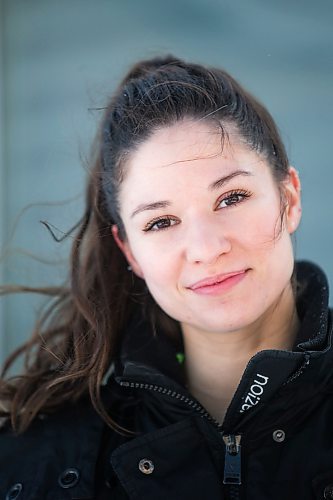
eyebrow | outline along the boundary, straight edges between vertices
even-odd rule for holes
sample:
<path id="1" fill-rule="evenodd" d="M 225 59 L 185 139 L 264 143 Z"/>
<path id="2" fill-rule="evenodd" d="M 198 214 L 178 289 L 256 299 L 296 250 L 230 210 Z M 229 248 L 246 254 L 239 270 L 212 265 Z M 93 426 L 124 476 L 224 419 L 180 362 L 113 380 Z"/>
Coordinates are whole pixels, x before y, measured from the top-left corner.
<path id="1" fill-rule="evenodd" d="M 209 185 L 208 190 L 213 191 L 221 187 L 227 183 L 232 179 L 235 177 L 240 176 L 251 176 L 254 174 L 250 172 L 243 170 L 237 170 L 221 178 Z"/>
<path id="2" fill-rule="evenodd" d="M 221 187 L 226 184 L 235 177 L 240 176 L 250 176 L 254 175 L 251 172 L 243 170 L 237 170 L 215 181 L 208 186 L 208 190 L 213 191 Z M 131 217 L 132 218 L 139 213 L 149 210 L 154 210 L 162 208 L 166 208 L 171 206 L 171 202 L 167 200 L 164 200 L 146 204 L 141 204 L 132 212 Z"/>
<path id="3" fill-rule="evenodd" d="M 160 201 L 147 204 L 141 204 L 132 212 L 131 217 L 132 218 L 139 213 L 148 210 L 152 210 L 169 207 L 171 205 L 170 201 L 164 200 L 166 201 Z"/>

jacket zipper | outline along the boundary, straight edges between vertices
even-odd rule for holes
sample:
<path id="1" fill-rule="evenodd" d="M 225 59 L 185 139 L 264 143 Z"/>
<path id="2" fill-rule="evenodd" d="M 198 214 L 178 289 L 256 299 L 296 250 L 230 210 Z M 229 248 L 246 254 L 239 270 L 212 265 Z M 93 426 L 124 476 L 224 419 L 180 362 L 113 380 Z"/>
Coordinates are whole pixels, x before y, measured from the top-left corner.
<path id="1" fill-rule="evenodd" d="M 190 398 L 171 389 L 153 384 L 143 383 L 128 381 L 120 381 L 119 384 L 124 387 L 130 388 L 150 390 L 172 397 L 188 405 L 194 410 L 199 412 L 201 416 L 207 419 L 215 425 L 222 436 L 225 446 L 225 460 L 223 484 L 230 485 L 230 491 L 232 498 L 239 499 L 239 489 L 238 487 L 241 483 L 241 448 L 240 444 L 241 438 L 241 434 L 225 434 L 220 423 L 210 415 L 200 403 L 191 398 Z"/>
<path id="2" fill-rule="evenodd" d="M 182 402 L 188 405 L 193 409 L 201 414 L 201 416 L 207 419 L 215 425 L 221 433 L 222 425 L 210 415 L 204 407 L 198 402 L 193 399 L 186 396 L 171 389 L 161 386 L 153 384 L 143 383 L 128 381 L 120 381 L 119 384 L 124 387 L 139 389 L 151 390 L 167 396 L 173 397 Z"/>
<path id="3" fill-rule="evenodd" d="M 225 456 L 225 462 L 223 484 L 236 485 L 241 485 L 241 448 L 240 443 L 241 439 L 241 435 L 227 434 L 222 436 L 226 447 Z"/>

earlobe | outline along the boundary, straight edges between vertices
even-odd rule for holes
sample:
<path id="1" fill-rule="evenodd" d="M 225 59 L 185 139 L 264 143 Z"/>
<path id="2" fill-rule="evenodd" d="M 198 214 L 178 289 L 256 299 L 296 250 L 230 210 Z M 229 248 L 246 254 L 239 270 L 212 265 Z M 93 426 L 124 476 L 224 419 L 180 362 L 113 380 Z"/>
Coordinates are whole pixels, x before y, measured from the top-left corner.
<path id="1" fill-rule="evenodd" d="M 293 167 L 289 167 L 289 174 L 288 179 L 284 185 L 285 189 L 285 193 L 287 201 L 286 212 L 286 222 L 288 231 L 290 234 L 294 233 L 299 225 L 301 218 L 301 185 L 297 170 Z"/>
<path id="2" fill-rule="evenodd" d="M 140 278 L 144 279 L 143 273 L 132 252 L 128 242 L 121 239 L 119 232 L 118 226 L 114 224 L 111 228 L 112 235 L 117 245 L 125 257 L 129 265 L 134 273 Z"/>

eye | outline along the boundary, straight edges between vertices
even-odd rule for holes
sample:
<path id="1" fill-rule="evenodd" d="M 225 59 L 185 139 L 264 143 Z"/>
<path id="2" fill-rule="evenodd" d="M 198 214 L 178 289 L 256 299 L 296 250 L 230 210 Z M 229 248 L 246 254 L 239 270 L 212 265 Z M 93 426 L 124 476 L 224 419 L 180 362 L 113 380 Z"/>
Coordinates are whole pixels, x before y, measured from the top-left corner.
<path id="1" fill-rule="evenodd" d="M 152 220 L 147 223 L 143 229 L 144 232 L 153 231 L 160 231 L 168 228 L 174 225 L 179 224 L 178 220 L 170 216 L 165 216 L 163 217 L 159 217 Z"/>
<path id="2" fill-rule="evenodd" d="M 216 209 L 220 209 L 232 206 L 234 206 L 240 203 L 251 196 L 252 193 L 246 190 L 234 190 L 230 192 L 225 194 L 218 200 L 217 204 Z"/>

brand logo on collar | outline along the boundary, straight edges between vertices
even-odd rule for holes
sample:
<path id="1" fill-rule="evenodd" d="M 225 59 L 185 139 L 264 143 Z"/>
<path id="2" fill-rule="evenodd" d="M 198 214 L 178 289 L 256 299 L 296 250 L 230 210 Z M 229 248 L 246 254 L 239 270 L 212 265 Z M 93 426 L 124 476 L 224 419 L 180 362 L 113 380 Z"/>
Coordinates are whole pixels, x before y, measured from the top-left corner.
<path id="1" fill-rule="evenodd" d="M 252 385 L 251 386 L 249 391 L 245 397 L 244 402 L 241 408 L 240 413 L 242 413 L 248 410 L 259 403 L 264 392 L 264 386 L 266 386 L 269 380 L 269 377 L 261 374 L 257 373 Z"/>

